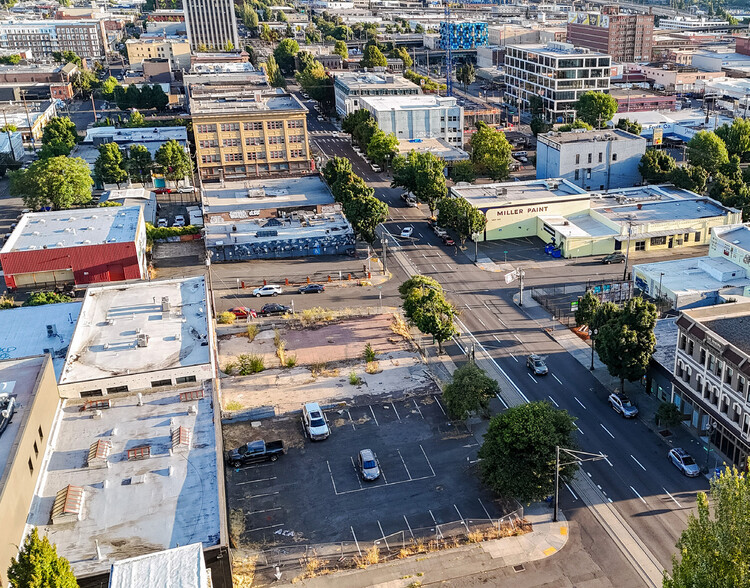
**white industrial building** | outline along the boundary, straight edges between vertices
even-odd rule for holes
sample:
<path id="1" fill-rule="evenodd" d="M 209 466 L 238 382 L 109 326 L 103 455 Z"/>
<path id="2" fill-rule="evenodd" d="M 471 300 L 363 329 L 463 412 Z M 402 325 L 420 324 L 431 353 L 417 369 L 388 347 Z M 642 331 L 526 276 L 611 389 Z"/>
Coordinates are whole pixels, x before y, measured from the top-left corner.
<path id="1" fill-rule="evenodd" d="M 344 116 L 361 108 L 360 97 L 394 96 L 402 97 L 422 94 L 421 88 L 412 82 L 400 76 L 391 74 L 366 72 L 342 73 L 336 73 L 334 81 L 335 107 L 339 115 Z"/>
<path id="2" fill-rule="evenodd" d="M 400 140 L 440 138 L 451 144 L 461 146 L 463 142 L 464 126 L 464 108 L 458 105 L 456 98 L 432 95 L 361 97 L 360 107 L 370 112 L 381 130 L 388 134 L 394 134 Z"/>

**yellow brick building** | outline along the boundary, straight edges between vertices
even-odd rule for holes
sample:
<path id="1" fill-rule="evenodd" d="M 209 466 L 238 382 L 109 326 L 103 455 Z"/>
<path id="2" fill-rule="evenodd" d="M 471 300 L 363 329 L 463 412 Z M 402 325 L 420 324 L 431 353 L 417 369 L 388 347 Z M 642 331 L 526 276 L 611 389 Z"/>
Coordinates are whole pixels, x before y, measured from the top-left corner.
<path id="1" fill-rule="evenodd" d="M 139 64 L 148 59 L 169 59 L 171 64 L 172 69 L 189 69 L 191 57 L 190 47 L 187 40 L 164 37 L 156 37 L 152 38 L 128 39 L 125 43 L 129 64 Z"/>
<path id="2" fill-rule="evenodd" d="M 303 173 L 311 170 L 313 166 L 310 155 L 306 122 L 307 110 L 294 95 L 239 89 L 233 92 L 223 88 L 218 92 L 216 88 L 193 86 L 189 96 L 197 164 L 202 180 L 225 180 L 250 178 L 273 174 Z"/>

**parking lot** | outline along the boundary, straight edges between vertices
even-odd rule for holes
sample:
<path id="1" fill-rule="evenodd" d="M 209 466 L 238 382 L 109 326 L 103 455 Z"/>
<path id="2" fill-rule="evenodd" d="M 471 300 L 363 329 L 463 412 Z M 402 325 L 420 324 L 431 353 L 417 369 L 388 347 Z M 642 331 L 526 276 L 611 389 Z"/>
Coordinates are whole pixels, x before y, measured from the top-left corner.
<path id="1" fill-rule="evenodd" d="M 448 421 L 438 396 L 424 396 L 325 410 L 332 432 L 327 440 L 313 443 L 304 438 L 300 422 L 295 419 L 264 421 L 261 427 L 252 429 L 254 439 L 242 438 L 240 443 L 264 437 L 268 441 L 283 438 L 289 452 L 276 462 L 227 469 L 229 508 L 235 515 L 240 508 L 244 516 L 244 528 L 239 535 L 243 544 L 269 544 L 354 542 L 363 549 L 377 542 L 387 543 L 395 534 L 403 532 L 405 539 L 442 535 L 480 520 L 496 519 L 508 513 L 479 482 L 475 464 L 479 443 L 463 425 L 455 426 Z M 379 462 L 382 476 L 374 482 L 363 481 L 357 469 L 358 452 L 366 448 L 373 450 Z M 236 441 L 229 425 L 224 427 L 227 440 Z"/>

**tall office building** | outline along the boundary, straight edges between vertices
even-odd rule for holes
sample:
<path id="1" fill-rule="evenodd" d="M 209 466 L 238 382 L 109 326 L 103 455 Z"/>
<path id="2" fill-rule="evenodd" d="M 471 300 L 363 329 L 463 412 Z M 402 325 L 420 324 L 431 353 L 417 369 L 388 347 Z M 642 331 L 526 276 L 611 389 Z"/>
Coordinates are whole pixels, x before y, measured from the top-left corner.
<path id="1" fill-rule="evenodd" d="M 189 42 L 193 51 L 206 50 L 226 50 L 231 42 L 231 49 L 238 49 L 239 41 L 233 0 L 185 0 L 185 19 Z"/>
<path id="2" fill-rule="evenodd" d="M 611 55 L 613 61 L 627 63 L 650 61 L 653 47 L 654 14 L 625 14 L 620 12 L 618 6 L 605 6 L 600 13 L 578 12 L 570 12 L 567 27 L 567 42 L 577 46 Z"/>

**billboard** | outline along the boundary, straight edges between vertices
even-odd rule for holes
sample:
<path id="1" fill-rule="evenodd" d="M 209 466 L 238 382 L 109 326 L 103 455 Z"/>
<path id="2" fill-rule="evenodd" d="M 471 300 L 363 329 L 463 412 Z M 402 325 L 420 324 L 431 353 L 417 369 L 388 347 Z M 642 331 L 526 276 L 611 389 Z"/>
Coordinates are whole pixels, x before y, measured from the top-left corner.
<path id="1" fill-rule="evenodd" d="M 609 28 L 609 16 L 598 13 L 576 12 L 568 13 L 568 23 L 576 24 L 587 25 L 605 28 Z"/>

